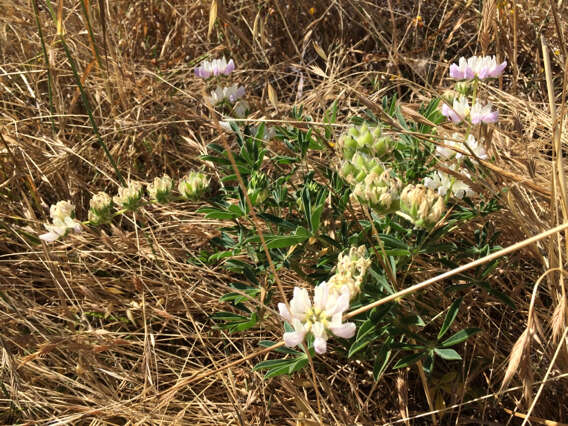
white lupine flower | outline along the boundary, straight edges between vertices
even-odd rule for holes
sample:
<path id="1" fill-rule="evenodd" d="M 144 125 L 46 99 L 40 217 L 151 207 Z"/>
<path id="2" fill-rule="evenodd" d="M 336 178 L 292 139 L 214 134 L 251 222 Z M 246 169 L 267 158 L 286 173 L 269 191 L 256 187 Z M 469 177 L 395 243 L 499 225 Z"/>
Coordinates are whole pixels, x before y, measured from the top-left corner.
<path id="1" fill-rule="evenodd" d="M 233 113 L 236 118 L 242 118 L 246 117 L 246 114 L 249 109 L 249 105 L 247 101 L 245 100 L 239 99 L 235 104 L 233 108 Z M 244 92 L 244 87 L 243 90 Z"/>
<path id="2" fill-rule="evenodd" d="M 173 182 L 171 178 L 166 174 L 161 177 L 156 177 L 152 183 L 147 185 L 147 190 L 151 198 L 156 201 L 160 203 L 164 203 L 168 202 L 173 188 Z"/>
<path id="3" fill-rule="evenodd" d="M 118 205 L 125 209 L 133 211 L 137 209 L 140 204 L 142 198 L 143 192 L 143 188 L 141 182 L 132 181 L 125 187 L 120 187 L 117 195 L 113 197 L 113 201 Z"/>
<path id="4" fill-rule="evenodd" d="M 226 58 L 224 57 L 221 59 L 215 59 L 211 61 L 204 60 L 206 61 L 201 62 L 200 66 L 195 68 L 195 75 L 201 78 L 208 78 L 212 76 L 224 75 L 228 75 L 235 69 L 235 65 L 233 59 L 231 59 L 227 62 Z"/>
<path id="5" fill-rule="evenodd" d="M 478 159 L 486 160 L 488 156 L 483 146 L 478 142 L 476 140 L 474 136 L 470 134 L 465 142 L 460 142 L 455 139 L 461 139 L 462 137 L 459 133 L 455 133 L 451 136 L 453 140 L 444 140 L 444 146 L 436 146 L 436 154 L 444 160 L 449 160 L 454 158 L 459 161 L 466 156 L 450 148 L 454 147 L 468 153 L 470 152 L 464 144 L 468 146 Z"/>
<path id="6" fill-rule="evenodd" d="M 311 332 L 314 336 L 314 349 L 319 354 L 325 353 L 327 349 L 327 340 L 330 333 L 339 337 L 350 338 L 355 334 L 356 328 L 355 323 L 342 323 L 343 313 L 349 308 L 349 294 L 345 293 L 340 294 L 334 291 L 330 291 L 330 287 L 327 282 L 323 282 L 314 289 L 314 303 L 312 304 L 306 289 L 295 287 L 293 297 L 288 307 L 283 303 L 278 304 L 280 315 L 294 327 L 294 331 L 284 333 L 284 342 L 289 347 L 296 346 L 303 341 L 307 333 Z"/>
<path id="7" fill-rule="evenodd" d="M 462 95 L 459 97 L 454 99 L 451 107 L 444 103 L 442 106 L 441 113 L 455 123 L 459 123 L 466 119 L 470 113 L 470 108 L 468 99 Z"/>
<path id="8" fill-rule="evenodd" d="M 486 78 L 496 78 L 500 76 L 504 70 L 507 64 L 506 60 L 500 64 L 497 64 L 495 56 L 488 56 L 482 57 L 474 56 L 467 59 L 467 60 L 463 57 L 460 58 L 458 64 L 452 64 L 450 67 L 450 77 L 458 79 L 469 79 L 478 78 L 482 80 Z"/>
<path id="9" fill-rule="evenodd" d="M 450 148 L 454 147 L 460 149 L 464 149 L 462 143 L 455 140 L 444 140 L 443 142 L 445 146 L 439 146 L 441 145 L 436 146 L 436 154 L 444 160 L 448 160 L 453 158 L 460 154 L 454 150 Z M 454 133 L 452 136 L 452 139 L 461 139 L 462 136 L 458 133 Z"/>
<path id="10" fill-rule="evenodd" d="M 480 102 L 476 102 L 472 107 L 470 112 L 471 120 L 472 124 L 487 123 L 494 123 L 498 121 L 499 114 L 498 111 L 491 111 L 492 103 L 488 102 L 486 105 L 482 105 Z"/>
<path id="11" fill-rule="evenodd" d="M 226 101 L 227 101 L 233 104 L 242 97 L 245 93 L 245 88 L 236 84 L 228 87 L 222 87 L 218 86 L 215 90 L 211 92 L 211 96 L 206 99 L 209 104 L 213 105 L 217 105 Z"/>
<path id="12" fill-rule="evenodd" d="M 482 160 L 486 160 L 489 158 L 487 153 L 485 149 L 482 144 L 477 141 L 473 135 L 469 135 L 465 143 L 471 150 L 475 155 L 478 158 Z M 455 157 L 458 158 L 458 159 L 462 157 L 462 156 L 463 155 L 459 154 Z"/>
<path id="13" fill-rule="evenodd" d="M 424 185 L 429 188 L 436 191 L 441 196 L 446 196 L 450 190 L 452 195 L 459 199 L 463 199 L 464 196 L 471 197 L 476 193 L 464 182 L 442 171 L 437 171 L 430 177 L 426 177 L 424 181 Z M 458 172 L 470 179 L 470 175 L 463 169 Z"/>
<path id="14" fill-rule="evenodd" d="M 52 219 L 52 224 L 45 224 L 44 226 L 48 232 L 39 236 L 40 239 L 48 242 L 52 242 L 65 235 L 71 230 L 75 232 L 81 232 L 81 224 L 73 218 L 74 214 L 75 206 L 68 201 L 60 201 L 54 205 L 51 205 L 50 210 L 50 215 Z"/>

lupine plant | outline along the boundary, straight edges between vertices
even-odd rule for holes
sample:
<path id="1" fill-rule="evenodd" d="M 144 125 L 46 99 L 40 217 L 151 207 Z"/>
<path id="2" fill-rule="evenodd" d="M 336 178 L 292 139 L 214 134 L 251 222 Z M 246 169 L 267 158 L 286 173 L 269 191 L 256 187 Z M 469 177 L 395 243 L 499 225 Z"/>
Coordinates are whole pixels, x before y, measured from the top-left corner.
<path id="1" fill-rule="evenodd" d="M 471 327 L 449 334 L 464 297 L 473 286 L 484 289 L 507 303 L 508 299 L 490 286 L 488 279 L 497 265 L 495 260 L 470 274 L 459 276 L 464 284 L 445 288 L 446 295 L 455 299 L 448 307 L 426 308 L 409 299 L 392 301 L 370 309 L 371 304 L 413 284 L 412 269 L 425 264 L 441 269 L 454 266 L 467 257 L 483 256 L 498 249 L 488 223 L 475 233 L 473 241 L 454 242 L 446 237 L 452 231 L 499 209 L 495 201 L 475 192 L 471 186 L 483 172 L 483 162 L 490 161 L 479 128 L 497 122 L 498 114 L 489 102 L 482 103 L 480 80 L 499 77 L 506 65 L 488 57 L 474 57 L 450 66 L 450 76 L 459 80 L 452 99 L 434 99 L 418 110 L 425 119 L 418 123 L 406 119 L 400 111 L 396 97 L 383 97 L 382 108 L 391 119 L 386 124 L 367 110 L 365 117 L 354 117 L 333 145 L 339 103 L 334 102 L 324 115 L 323 129 L 297 107 L 291 111 L 293 122 L 303 121 L 302 127 L 287 125 L 268 130 L 263 123 L 256 127 L 228 122 L 234 143 L 229 153 L 226 145 L 210 143 L 202 160 L 216 164 L 220 177 L 220 191 L 205 197 L 211 179 L 201 172 L 192 171 L 175 185 L 169 176 L 156 177 L 147 187 L 147 201 L 141 182 L 130 182 L 113 197 L 103 192 L 92 196 L 87 225 L 97 226 L 111 222 L 116 215 L 136 210 L 147 202 L 164 203 L 186 200 L 208 199 L 198 211 L 208 218 L 227 222 L 198 261 L 218 265 L 240 278 L 221 299 L 228 309 L 211 315 L 216 327 L 234 333 L 259 327 L 269 314 L 266 308 L 276 301 L 283 328 L 283 345 L 274 350 L 285 357 L 259 362 L 254 370 L 267 370 L 266 378 L 297 372 L 313 357 L 332 351 L 339 357 L 372 361 L 375 380 L 388 368 L 402 368 L 418 362 L 427 374 L 433 371 L 436 358 L 448 362 L 461 359 L 456 346 L 481 330 Z M 70 203 L 63 200 L 50 208 L 52 221 L 42 239 L 51 242 L 81 228 Z M 234 70 L 234 62 L 223 59 L 202 63 L 195 71 L 197 78 L 224 78 Z M 218 87 L 206 101 L 217 106 L 224 102 L 232 107 L 244 93 L 242 86 Z M 292 271 L 304 284 L 295 286 L 290 299 L 274 274 L 285 269 Z M 446 121 L 463 128 L 447 136 L 441 125 Z M 330 162 L 310 162 L 311 154 L 328 155 Z M 258 344 L 270 348 L 276 342 L 265 340 Z"/>

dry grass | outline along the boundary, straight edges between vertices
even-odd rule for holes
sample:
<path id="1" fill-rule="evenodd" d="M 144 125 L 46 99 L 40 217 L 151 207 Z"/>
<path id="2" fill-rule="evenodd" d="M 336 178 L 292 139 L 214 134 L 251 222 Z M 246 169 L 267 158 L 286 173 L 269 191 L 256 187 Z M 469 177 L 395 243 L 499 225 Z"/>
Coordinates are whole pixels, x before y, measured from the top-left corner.
<path id="1" fill-rule="evenodd" d="M 286 121 L 289 108 L 299 101 L 316 122 L 334 99 L 340 100 L 340 122 L 369 107 L 381 114 L 379 99 L 386 93 L 399 92 L 409 113 L 422 101 L 446 89 L 447 65 L 461 55 L 493 52 L 509 61 L 508 73 L 490 90 L 503 116 L 492 138 L 493 172 L 483 191 L 501 195 L 502 210 L 490 225 L 501 234 L 499 244 L 507 246 L 567 221 L 566 196 L 562 183 L 563 150 L 568 141 L 565 113 L 568 6 L 565 2 L 513 2 L 385 1 L 217 1 L 217 21 L 208 37 L 211 2 L 194 0 L 99 2 L 84 0 L 95 39 L 90 39 L 86 17 L 81 1 L 53 1 L 54 20 L 43 1 L 0 0 L 0 423 L 159 424 L 376 424 L 400 421 L 417 424 L 426 422 L 487 424 L 515 422 L 527 417 L 535 424 L 568 419 L 567 391 L 566 292 L 564 273 L 567 240 L 562 233 L 517 252 L 504 261 L 492 285 L 512 297 L 518 308 L 514 311 L 483 292 L 469 294 L 468 309 L 458 316 L 459 326 L 480 327 L 485 331 L 466 345 L 451 395 L 445 395 L 447 408 L 425 415 L 430 409 L 416 368 L 387 374 L 375 384 L 368 364 L 321 358 L 316 365 L 317 382 L 322 394 L 320 413 L 309 373 L 265 381 L 250 369 L 260 358 L 251 359 L 216 374 L 216 369 L 256 352 L 261 339 L 279 340 L 282 326 L 271 312 L 259 328 L 245 334 L 228 335 L 213 328 L 208 315 L 225 308 L 218 300 L 235 279 L 221 268 L 202 265 L 197 256 L 222 223 L 203 220 L 192 203 L 145 209 L 107 229 L 85 232 L 53 245 L 39 244 L 35 237 L 48 217 L 48 206 L 60 199 L 70 199 L 85 218 L 90 196 L 101 189 L 116 193 L 117 177 L 95 134 L 56 28 L 60 27 L 87 94 L 100 136 L 123 175 L 146 182 L 165 172 L 176 178 L 200 163 L 197 157 L 218 135 L 202 101 L 203 84 L 193 77 L 193 67 L 204 55 L 233 57 L 238 65 L 236 79 L 246 86 L 258 120 Z M 426 306 L 449 305 L 435 285 L 415 297 Z M 424 268 L 411 279 L 415 283 L 445 271 Z M 293 273 L 279 275 L 288 291 L 298 279 Z M 547 68 L 539 36 L 544 35 L 551 52 Z M 184 380 L 205 371 L 211 374 L 186 386 Z M 549 107 L 548 87 L 557 109 L 556 123 Z M 43 52 L 36 17 L 39 21 L 45 48 Z M 380 82 L 378 91 L 371 86 L 372 78 Z M 454 238 L 469 238 L 470 230 Z"/>

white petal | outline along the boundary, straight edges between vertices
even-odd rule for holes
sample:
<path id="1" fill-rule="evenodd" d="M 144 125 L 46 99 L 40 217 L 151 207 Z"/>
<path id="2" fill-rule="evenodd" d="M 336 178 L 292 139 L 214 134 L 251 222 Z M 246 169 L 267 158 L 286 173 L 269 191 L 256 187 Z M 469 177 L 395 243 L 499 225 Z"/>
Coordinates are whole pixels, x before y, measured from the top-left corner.
<path id="1" fill-rule="evenodd" d="M 324 354 L 326 352 L 327 348 L 327 342 L 325 339 L 321 338 L 316 338 L 314 341 L 313 345 L 316 353 L 320 354 Z"/>
<path id="2" fill-rule="evenodd" d="M 346 338 L 350 338 L 354 336 L 355 335 L 356 327 L 354 323 L 348 322 L 350 323 L 346 323 L 335 326 L 330 326 L 329 328 L 331 332 L 335 335 L 339 337 Z"/>
<path id="3" fill-rule="evenodd" d="M 280 315 L 287 321 L 290 322 L 292 321 L 292 317 L 290 312 L 286 304 L 282 303 L 278 303 L 278 307 Z"/>
<path id="4" fill-rule="evenodd" d="M 61 236 L 55 232 L 51 231 L 50 232 L 43 234 L 40 235 L 39 238 L 47 242 L 52 242 L 56 240 Z"/>
<path id="5" fill-rule="evenodd" d="M 322 310 L 326 309 L 326 304 L 328 300 L 329 294 L 329 288 L 328 284 L 324 281 L 317 286 L 314 291 L 314 306 Z"/>
<path id="6" fill-rule="evenodd" d="M 302 342 L 305 336 L 305 333 L 295 332 L 285 332 L 283 336 L 284 341 L 286 346 L 291 347 L 292 347 L 296 346 Z"/>
<path id="7" fill-rule="evenodd" d="M 294 295 L 290 303 L 290 308 L 292 316 L 303 320 L 305 318 L 307 311 L 311 309 L 311 303 L 308 292 L 307 290 L 299 287 L 294 287 Z"/>

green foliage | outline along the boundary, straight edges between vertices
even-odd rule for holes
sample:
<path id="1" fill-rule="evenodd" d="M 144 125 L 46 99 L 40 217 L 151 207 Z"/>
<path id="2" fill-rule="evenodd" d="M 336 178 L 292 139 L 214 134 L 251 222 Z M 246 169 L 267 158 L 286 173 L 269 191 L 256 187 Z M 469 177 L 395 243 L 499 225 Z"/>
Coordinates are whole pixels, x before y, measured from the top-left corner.
<path id="1" fill-rule="evenodd" d="M 304 122 L 302 126 L 286 126 L 275 128 L 271 146 L 280 146 L 285 149 L 272 150 L 264 140 L 266 127 L 240 129 L 234 124 L 233 156 L 262 227 L 257 229 L 225 149 L 220 145 L 208 144 L 208 154 L 202 158 L 216 164 L 221 175 L 222 186 L 216 198 L 199 210 L 206 218 L 228 221 L 220 236 L 211 240 L 216 251 L 206 260 L 240 276 L 242 284 L 219 299 L 231 309 L 212 315 L 217 327 L 233 333 L 259 327 L 265 315 L 254 300 L 262 296 L 261 283 L 266 287 L 265 304 L 273 294 L 272 284 L 274 280 L 258 232 L 262 232 L 266 246 L 277 269 L 287 268 L 314 285 L 329 278 L 339 254 L 353 246 L 365 245 L 373 258 L 359 294 L 351 303 L 352 309 L 372 303 L 413 284 L 413 273 L 419 265 L 427 264 L 433 270 L 444 270 L 464 261 L 478 258 L 499 249 L 487 225 L 476 230 L 474 242 L 447 238 L 457 227 L 491 214 L 500 208 L 494 200 L 447 201 L 451 213 L 437 226 L 418 229 L 403 216 L 392 212 L 371 211 L 371 221 L 354 213 L 351 194 L 353 184 L 343 179 L 331 150 L 324 152 L 334 139 L 334 125 L 339 106 L 335 101 L 323 114 L 323 128 L 311 124 L 312 118 L 304 116 L 301 107 L 292 109 L 292 119 Z M 354 320 L 358 331 L 351 340 L 338 339 L 337 355 L 372 362 L 374 379 L 378 380 L 389 367 L 395 369 L 411 366 L 420 360 L 428 375 L 434 371 L 435 362 L 450 363 L 461 359 L 458 345 L 480 331 L 476 327 L 450 332 L 464 300 L 470 298 L 468 290 L 488 285 L 488 280 L 497 265 L 497 261 L 456 277 L 461 284 L 447 287 L 447 296 L 459 291 L 460 295 L 446 308 L 418 308 L 411 300 L 392 302 L 358 315 Z M 364 118 L 353 119 L 359 130 L 351 133 L 355 139 L 346 139 L 351 151 L 358 143 L 367 144 L 366 128 L 374 129 L 372 137 L 379 138 L 388 135 L 389 151 L 381 151 L 383 168 L 390 170 L 404 185 L 421 183 L 430 173 L 434 162 L 435 145 L 428 141 L 436 134 L 436 126 L 443 121 L 437 98 L 418 110 L 424 119 L 414 123 L 402 115 L 396 97 L 382 99 L 383 109 L 392 121 L 383 122 L 371 113 Z M 301 349 L 277 348 L 283 358 L 262 361 L 253 369 L 266 371 L 265 378 L 294 373 L 307 365 L 308 357 Z M 310 161 L 314 154 L 326 156 L 330 161 Z M 271 347 L 274 342 L 262 341 L 260 346 Z M 290 325 L 285 324 L 285 331 L 292 331 Z M 308 338 L 308 350 L 314 351 Z M 401 134 L 398 128 L 409 131 Z M 374 155 L 369 149 L 365 155 Z"/>

